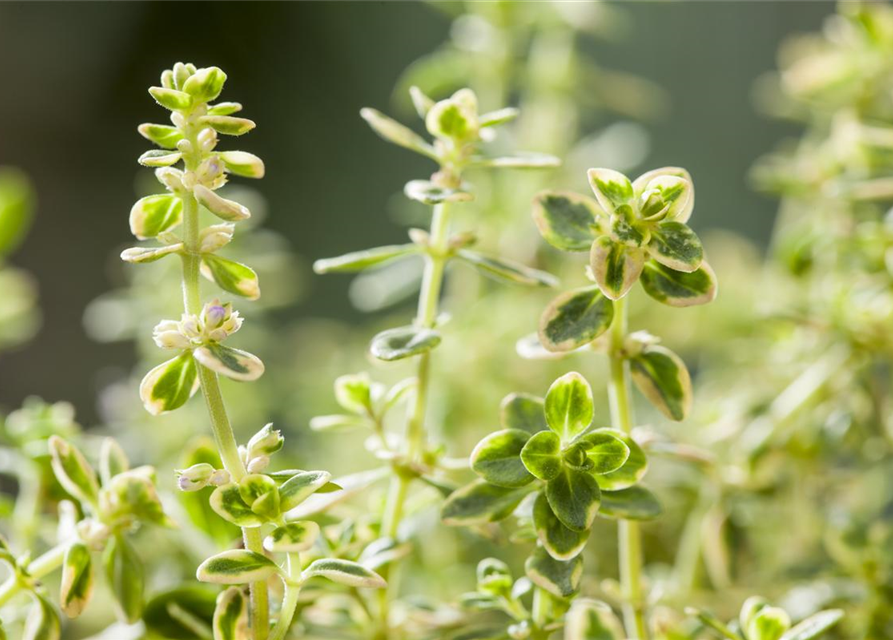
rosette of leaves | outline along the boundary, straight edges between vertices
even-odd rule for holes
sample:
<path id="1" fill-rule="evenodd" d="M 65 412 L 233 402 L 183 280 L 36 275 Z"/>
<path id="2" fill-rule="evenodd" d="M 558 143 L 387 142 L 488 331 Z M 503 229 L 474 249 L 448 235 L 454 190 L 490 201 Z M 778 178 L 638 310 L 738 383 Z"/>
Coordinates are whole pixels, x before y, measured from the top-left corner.
<path id="1" fill-rule="evenodd" d="M 558 598 L 569 598 L 577 592 L 582 572 L 581 553 L 587 542 L 594 519 L 599 514 L 607 518 L 648 519 L 659 515 L 660 506 L 653 494 L 638 484 L 648 469 L 644 453 L 631 437 L 616 430 L 592 427 L 594 408 L 591 387 L 580 374 L 571 372 L 554 381 L 544 400 L 517 394 L 506 399 L 502 413 L 503 429 L 488 436 L 477 445 L 471 455 L 471 467 L 481 478 L 451 494 L 442 509 L 443 522 L 452 525 L 474 526 L 506 519 L 526 498 L 533 511 L 522 519 L 537 541 L 537 547 L 526 563 L 527 576 L 538 586 Z"/>
<path id="2" fill-rule="evenodd" d="M 716 297 L 716 277 L 704 259 L 701 241 L 687 224 L 694 206 L 694 188 L 688 172 L 682 168 L 668 167 L 647 172 L 632 182 L 621 173 L 608 169 L 590 169 L 587 176 L 596 198 L 568 192 L 550 191 L 541 193 L 535 200 L 533 214 L 534 220 L 543 238 L 554 247 L 569 252 L 590 252 L 589 275 L 595 285 L 563 294 L 551 303 L 541 319 L 540 340 L 546 349 L 557 352 L 570 350 L 592 341 L 609 328 L 613 315 L 613 301 L 624 297 L 638 280 L 649 296 L 667 305 L 681 307 L 708 303 Z"/>
<path id="3" fill-rule="evenodd" d="M 694 616 L 708 629 L 712 631 L 714 636 L 727 640 L 811 640 L 822 637 L 843 618 L 844 612 L 839 609 L 831 609 L 820 611 L 804 619 L 792 627 L 791 617 L 784 609 L 772 606 L 763 597 L 753 596 L 744 602 L 737 619 L 725 624 L 707 612 L 693 608 L 686 611 Z"/>

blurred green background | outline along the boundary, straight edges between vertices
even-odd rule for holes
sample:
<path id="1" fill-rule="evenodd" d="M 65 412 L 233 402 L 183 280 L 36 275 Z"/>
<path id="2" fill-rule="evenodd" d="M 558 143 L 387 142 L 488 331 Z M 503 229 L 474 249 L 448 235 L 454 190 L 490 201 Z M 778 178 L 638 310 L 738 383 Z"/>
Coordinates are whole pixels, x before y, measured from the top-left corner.
<path id="1" fill-rule="evenodd" d="M 403 232 L 385 216 L 389 199 L 408 179 L 427 175 L 431 169 L 424 160 L 380 141 L 357 115 L 366 104 L 406 117 L 405 105 L 394 105 L 391 91 L 406 66 L 447 39 L 450 22 L 441 5 L 410 2 L 50 3 L 0 3 L 0 74 L 6 88 L 0 104 L 0 163 L 20 166 L 33 178 L 39 197 L 36 225 L 12 262 L 32 272 L 38 281 L 45 323 L 35 340 L 0 358 L 0 406 L 16 407 L 27 394 L 73 401 L 84 424 L 96 420 L 95 395 L 105 379 L 131 368 L 137 357 L 132 343 L 95 345 L 81 324 L 84 307 L 101 293 L 124 282 L 117 253 L 131 241 L 126 219 L 137 190 L 137 156 L 148 146 L 135 132 L 139 123 L 164 117 L 145 91 L 176 60 L 220 66 L 229 74 L 226 98 L 243 102 L 259 128 L 237 145 L 266 159 L 267 177 L 257 185 L 267 201 L 269 216 L 264 224 L 284 235 L 303 260 L 303 269 L 292 276 L 307 283 L 301 303 L 277 312 L 274 320 L 284 324 L 297 317 L 336 317 L 359 324 L 362 316 L 346 300 L 347 278 L 317 279 L 308 271 L 311 260 L 357 248 L 403 240 Z M 647 78 L 667 91 L 670 105 L 663 117 L 643 124 L 649 135 L 649 152 L 642 166 L 681 165 L 690 169 L 698 188 L 697 229 L 723 228 L 742 232 L 764 247 L 774 217 L 775 203 L 751 191 L 745 175 L 755 159 L 797 128 L 762 117 L 752 105 L 753 82 L 773 67 L 779 42 L 792 33 L 815 30 L 835 6 L 829 2 L 645 2 L 619 5 L 626 28 L 587 45 L 601 65 Z M 614 115 L 594 113 L 592 129 L 618 119 Z M 529 221 L 529 211 L 517 211 L 518 225 Z M 483 104 L 483 110 L 504 106 Z"/>

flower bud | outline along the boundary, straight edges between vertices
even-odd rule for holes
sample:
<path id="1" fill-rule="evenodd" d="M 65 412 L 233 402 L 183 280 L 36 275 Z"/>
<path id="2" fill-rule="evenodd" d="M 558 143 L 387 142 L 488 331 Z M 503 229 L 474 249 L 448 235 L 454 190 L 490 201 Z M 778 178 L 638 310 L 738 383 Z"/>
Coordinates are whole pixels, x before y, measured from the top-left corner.
<path id="1" fill-rule="evenodd" d="M 153 340 L 158 347 L 166 349 L 185 349 L 191 346 L 189 339 L 180 332 L 180 323 L 172 320 L 163 320 L 153 329 Z"/>
<path id="2" fill-rule="evenodd" d="M 280 450 L 285 442 L 279 430 L 275 430 L 272 423 L 268 423 L 251 438 L 248 443 L 248 459 L 263 455 L 268 456 Z"/>
<path id="3" fill-rule="evenodd" d="M 176 88 L 181 90 L 185 85 L 186 81 L 192 74 L 189 70 L 186 65 L 180 62 L 176 62 L 172 70 L 173 75 L 176 86 Z"/>
<path id="4" fill-rule="evenodd" d="M 227 470 L 223 469 L 218 469 L 213 473 L 209 479 L 209 484 L 215 486 L 222 486 L 231 482 L 231 474 Z"/>
<path id="5" fill-rule="evenodd" d="M 96 551 L 102 550 L 111 532 L 108 526 L 93 518 L 85 518 L 80 521 L 76 525 L 78 536 L 87 546 Z"/>
<path id="6" fill-rule="evenodd" d="M 174 82 L 174 78 L 172 70 L 165 70 L 161 76 L 161 83 L 164 88 L 171 89 L 175 89 Z"/>
<path id="7" fill-rule="evenodd" d="M 186 469 L 177 471 L 178 475 L 178 486 L 180 490 L 186 492 L 197 491 L 207 486 L 216 472 L 215 468 L 211 465 L 207 463 L 198 463 Z"/>
<path id="8" fill-rule="evenodd" d="M 185 190 L 182 179 L 183 179 L 183 172 L 177 169 L 168 167 L 156 169 L 155 174 L 160 183 L 161 183 L 172 192 L 181 192 Z"/>
<path id="9" fill-rule="evenodd" d="M 181 112 L 173 111 L 170 118 L 172 123 L 175 126 L 182 129 L 186 126 L 187 122 L 185 117 Z M 187 140 L 184 139 L 179 141 L 178 145 L 178 149 L 185 152 L 192 149 Z M 185 142 L 188 147 L 187 149 L 181 149 L 179 145 Z"/>
<path id="10" fill-rule="evenodd" d="M 197 138 L 201 149 L 204 153 L 209 153 L 215 148 L 218 140 L 216 132 L 210 128 L 204 128 L 199 134 Z"/>
<path id="11" fill-rule="evenodd" d="M 212 253 L 231 242 L 234 232 L 234 225 L 230 223 L 223 223 L 210 226 L 201 231 L 200 240 L 200 251 L 203 253 Z"/>

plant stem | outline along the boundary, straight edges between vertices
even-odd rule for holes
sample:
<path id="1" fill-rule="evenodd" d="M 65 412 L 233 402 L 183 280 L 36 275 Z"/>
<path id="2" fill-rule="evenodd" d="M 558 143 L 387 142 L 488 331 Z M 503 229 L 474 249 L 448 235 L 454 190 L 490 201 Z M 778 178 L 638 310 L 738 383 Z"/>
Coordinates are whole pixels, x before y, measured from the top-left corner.
<path id="1" fill-rule="evenodd" d="M 32 561 L 27 568 L 29 576 L 34 580 L 38 580 L 51 573 L 62 565 L 67 548 L 67 544 L 59 544 Z M 14 575 L 0 586 L 0 608 L 4 605 L 22 590 L 27 584 Z"/>
<path id="2" fill-rule="evenodd" d="M 246 475 L 246 470 L 239 454 L 237 442 L 225 408 L 217 374 L 196 362 L 198 374 L 209 415 L 216 444 L 225 468 L 236 482 Z M 199 243 L 198 203 L 190 192 L 183 195 L 184 219 L 184 241 L 187 251 L 183 258 L 183 284 L 184 306 L 187 313 L 198 314 L 201 310 L 201 300 L 199 280 L 199 256 L 197 250 Z M 266 640 L 269 633 L 269 605 L 267 585 L 264 580 L 250 584 L 251 613 L 250 618 L 255 640 Z M 242 528 L 245 548 L 263 555 L 261 528 Z M 190 158 L 187 162 L 187 170 L 194 166 L 195 160 Z M 194 136 L 190 139 L 195 144 Z"/>
<path id="3" fill-rule="evenodd" d="M 621 519 L 618 523 L 618 542 L 620 577 L 624 598 L 623 613 L 627 635 L 633 640 L 647 640 L 648 636 L 644 610 L 641 581 L 642 554 L 641 535 L 638 523 Z M 633 424 L 631 408 L 629 363 L 624 353 L 624 343 L 627 331 L 627 318 L 626 297 L 614 302 L 614 317 L 610 331 L 610 374 L 609 395 L 612 423 L 614 428 L 627 434 L 631 433 Z"/>
<path id="4" fill-rule="evenodd" d="M 549 594 L 539 587 L 535 587 L 533 596 L 532 609 L 532 620 L 534 628 L 531 636 L 532 640 L 546 640 L 550 634 L 544 628 L 549 619 L 550 607 Z"/>
<path id="5" fill-rule="evenodd" d="M 415 325 L 424 328 L 435 328 L 445 267 L 448 256 L 449 230 L 449 215 L 447 204 L 435 205 L 430 229 L 429 246 L 421 288 Z M 424 450 L 426 438 L 425 424 L 430 376 L 430 353 L 424 353 L 418 357 L 416 391 L 407 423 L 405 462 L 412 465 Z M 381 528 L 381 536 L 396 538 L 411 480 L 407 473 L 396 473 L 392 476 Z M 379 637 L 388 638 L 389 596 L 387 592 L 380 600 Z M 391 590 L 391 580 L 387 590 Z M 388 568 L 386 574 L 392 573 Z"/>
<path id="6" fill-rule="evenodd" d="M 283 640 L 291 625 L 297 605 L 300 592 L 301 568 L 301 561 L 298 553 L 287 553 L 287 574 L 288 578 L 285 589 L 285 593 L 278 621 L 271 634 L 269 640 Z"/>

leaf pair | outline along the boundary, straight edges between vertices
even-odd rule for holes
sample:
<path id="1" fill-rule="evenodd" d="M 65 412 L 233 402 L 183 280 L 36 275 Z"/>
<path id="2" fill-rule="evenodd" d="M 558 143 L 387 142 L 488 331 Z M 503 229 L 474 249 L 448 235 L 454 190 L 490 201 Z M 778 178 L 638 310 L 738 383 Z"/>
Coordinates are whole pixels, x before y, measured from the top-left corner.
<path id="1" fill-rule="evenodd" d="M 324 471 L 297 471 L 280 485 L 269 475 L 249 474 L 236 483 L 229 483 L 216 488 L 210 498 L 210 505 L 215 512 L 227 521 L 240 527 L 257 527 L 269 521 L 277 519 L 279 515 L 287 512 L 297 506 L 311 495 L 327 485 L 331 477 L 329 473 Z"/>
<path id="2" fill-rule="evenodd" d="M 264 555 L 246 550 L 230 550 L 218 554 L 204 561 L 197 569 L 196 576 L 199 581 L 219 584 L 238 585 L 265 580 L 282 572 L 279 566 L 272 560 Z M 381 576 L 357 563 L 348 560 L 323 558 L 313 561 L 302 571 L 302 582 L 315 577 L 322 577 L 343 585 L 356 588 L 384 588 L 387 584 Z M 229 601 L 238 599 L 235 594 L 228 591 L 231 595 L 218 604 L 218 612 L 221 608 L 225 611 L 232 604 L 232 612 L 226 616 L 228 620 L 237 619 L 240 614 L 239 604 Z"/>

